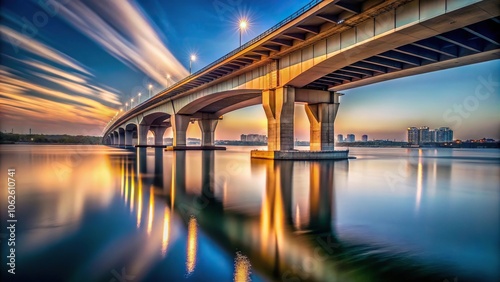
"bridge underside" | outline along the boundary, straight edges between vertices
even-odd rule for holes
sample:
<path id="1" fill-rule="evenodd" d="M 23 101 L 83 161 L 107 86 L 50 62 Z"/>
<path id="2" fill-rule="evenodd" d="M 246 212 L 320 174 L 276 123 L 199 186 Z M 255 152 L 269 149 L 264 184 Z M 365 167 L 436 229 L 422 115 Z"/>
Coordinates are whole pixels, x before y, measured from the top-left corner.
<path id="1" fill-rule="evenodd" d="M 349 64 L 307 84 L 305 88 L 324 90 L 330 89 L 338 91 L 402 77 L 481 62 L 500 58 L 500 37 L 498 31 L 500 27 L 500 18 L 492 18 L 435 36 L 409 44 L 392 49 L 371 57 Z"/>

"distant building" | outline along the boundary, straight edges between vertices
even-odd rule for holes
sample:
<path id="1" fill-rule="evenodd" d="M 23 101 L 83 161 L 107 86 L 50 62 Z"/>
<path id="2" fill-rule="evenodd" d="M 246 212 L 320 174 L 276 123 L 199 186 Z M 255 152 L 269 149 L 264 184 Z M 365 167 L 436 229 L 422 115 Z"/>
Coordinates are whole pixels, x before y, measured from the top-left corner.
<path id="1" fill-rule="evenodd" d="M 407 128 L 408 143 L 415 145 L 421 145 L 427 143 L 438 143 L 449 142 L 453 141 L 453 131 L 448 127 L 442 127 L 438 129 L 433 130 L 429 130 L 429 127 L 425 126 L 418 127 L 420 128 L 415 127 L 411 127 Z"/>
<path id="2" fill-rule="evenodd" d="M 355 142 L 355 135 L 353 134 L 347 134 L 346 142 Z"/>
<path id="3" fill-rule="evenodd" d="M 362 142 L 367 142 L 368 140 L 368 135 L 362 135 Z"/>
<path id="4" fill-rule="evenodd" d="M 243 134 L 240 136 L 240 140 L 243 142 L 252 142 L 267 143 L 267 136 L 263 135 L 255 134 L 251 134 L 245 135 L 247 134 Z"/>
<path id="5" fill-rule="evenodd" d="M 449 142 L 453 141 L 453 130 L 452 130 L 448 127 L 442 127 L 436 130 L 436 142 Z"/>
<path id="6" fill-rule="evenodd" d="M 436 136 L 436 134 L 438 130 L 439 129 L 434 129 L 436 130 L 431 130 L 429 131 L 430 137 L 430 142 L 437 142 L 436 139 L 437 141 Z"/>
<path id="7" fill-rule="evenodd" d="M 410 127 L 407 129 L 408 143 L 413 144 L 419 144 L 419 132 L 418 128 L 414 127 Z"/>
<path id="8" fill-rule="evenodd" d="M 418 144 L 422 144 L 431 142 L 430 140 L 430 136 L 429 127 L 427 126 L 421 126 L 419 129 L 419 140 Z"/>
<path id="9" fill-rule="evenodd" d="M 338 134 L 337 138 L 337 142 L 344 142 L 344 139 L 342 134 Z"/>

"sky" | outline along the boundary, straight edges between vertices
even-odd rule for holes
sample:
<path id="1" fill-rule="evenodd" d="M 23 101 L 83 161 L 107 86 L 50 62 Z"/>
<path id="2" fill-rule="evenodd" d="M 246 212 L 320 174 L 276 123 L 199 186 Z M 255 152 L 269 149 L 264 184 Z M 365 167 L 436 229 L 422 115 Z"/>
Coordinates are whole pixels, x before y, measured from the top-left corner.
<path id="1" fill-rule="evenodd" d="M 55 0 L 3 0 L 1 6 L 0 32 L 2 36 L 0 63 L 0 128 L 1 132 L 31 133 L 100 135 L 107 122 L 132 98 L 138 99 L 137 94 L 149 95 L 148 85 L 153 84 L 152 92 L 157 92 L 188 75 L 190 54 L 196 54 L 197 60 L 192 64 L 193 71 L 199 70 L 239 46 L 238 20 L 243 17 L 248 18 L 249 26 L 243 35 L 243 43 L 250 40 L 305 5 L 310 1 L 295 1 L 231 0 L 197 0 L 175 1 L 147 0 L 128 1 L 116 0 L 99 1 Z M 481 138 L 485 137 L 500 139 L 500 60 L 488 62 L 388 81 L 344 91 L 335 125 L 336 134 L 356 134 L 358 140 L 365 133 L 371 139 L 406 140 L 406 128 L 410 126 L 451 127 L 458 139 Z M 216 139 L 238 139 L 241 134 L 267 134 L 266 120 L 262 106 L 258 105 L 226 114 L 217 126 Z M 299 140 L 309 140 L 309 126 L 303 105 L 297 105 L 295 113 L 295 137 Z M 190 125 L 187 137 L 201 137 L 198 126 Z M 171 129 L 166 131 L 165 138 L 172 135 Z"/>

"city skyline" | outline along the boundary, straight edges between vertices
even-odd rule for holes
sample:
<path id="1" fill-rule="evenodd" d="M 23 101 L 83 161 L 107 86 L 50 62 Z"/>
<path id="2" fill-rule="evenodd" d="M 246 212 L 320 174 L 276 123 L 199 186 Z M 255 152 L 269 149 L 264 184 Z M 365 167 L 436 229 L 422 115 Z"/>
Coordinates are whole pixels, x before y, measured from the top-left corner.
<path id="1" fill-rule="evenodd" d="M 0 27 L 3 37 L 1 78 L 4 83 L 0 95 L 4 110 L 0 114 L 2 132 L 10 132 L 12 128 L 21 134 L 31 128 L 37 133 L 99 135 L 110 118 L 140 93 L 145 97 L 149 92 L 148 85 L 152 84 L 152 91 L 157 91 L 188 75 L 191 53 L 198 54 L 192 68 L 196 71 L 239 46 L 237 21 L 243 16 L 248 18 L 248 28 L 242 35 L 243 44 L 309 2 L 299 1 L 286 5 L 255 0 L 251 8 L 238 0 L 234 6 L 219 6 L 201 1 L 166 5 L 157 0 L 122 3 L 118 1 L 58 4 L 54 6 L 32 3 L 5 3 L 1 15 L 6 19 Z M 373 139 L 387 139 L 406 140 L 404 129 L 414 124 L 426 124 L 432 128 L 446 126 L 454 128 L 456 139 L 483 138 L 500 139 L 500 93 L 497 79 L 500 75 L 500 59 L 467 66 L 388 81 L 344 91 L 335 125 L 335 133 L 367 134 Z M 243 133 L 268 134 L 263 106 L 258 105 L 226 114 L 219 124 L 215 135 L 216 139 L 237 139 Z M 295 139 L 309 140 L 309 125 L 303 105 L 295 105 Z M 196 124 L 188 127 L 188 137 L 200 138 L 200 130 Z M 89 22 L 83 23 L 75 19 L 75 11 Z M 190 11 L 189 5 L 195 3 L 200 9 Z M 164 137 L 172 137 L 170 128 Z"/>

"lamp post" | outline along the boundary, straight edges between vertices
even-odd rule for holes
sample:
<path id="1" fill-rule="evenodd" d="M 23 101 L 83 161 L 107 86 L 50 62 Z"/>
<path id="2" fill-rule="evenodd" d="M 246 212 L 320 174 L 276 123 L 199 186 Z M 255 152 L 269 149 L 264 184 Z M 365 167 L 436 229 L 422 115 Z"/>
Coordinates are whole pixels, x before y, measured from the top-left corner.
<path id="1" fill-rule="evenodd" d="M 189 69 L 191 75 L 192 73 L 192 61 L 193 63 L 196 59 L 196 55 L 192 54 L 190 57 L 190 62 Z"/>
<path id="2" fill-rule="evenodd" d="M 134 99 L 132 97 L 131 100 L 131 110 L 133 106 L 133 103 Z"/>
<path id="3" fill-rule="evenodd" d="M 140 98 L 141 100 L 141 94 L 139 91 L 138 96 L 138 104 L 142 103 L 141 102 Z"/>
<path id="4" fill-rule="evenodd" d="M 126 106 L 125 110 L 127 111 L 128 105 L 128 103 L 126 103 L 125 106 Z"/>
<path id="5" fill-rule="evenodd" d="M 148 88 L 149 90 L 149 98 L 151 98 L 152 92 L 152 86 L 153 88 L 152 84 L 149 84 Z"/>
<path id="6" fill-rule="evenodd" d="M 170 85 L 170 83 L 171 75 L 169 74 L 166 75 L 167 81 L 167 87 L 171 86 Z"/>
<path id="7" fill-rule="evenodd" d="M 239 25 L 239 45 L 241 48 L 242 44 L 242 31 L 247 28 L 247 24 L 248 24 L 246 20 L 245 19 L 241 19 L 243 20 L 240 20 Z"/>

